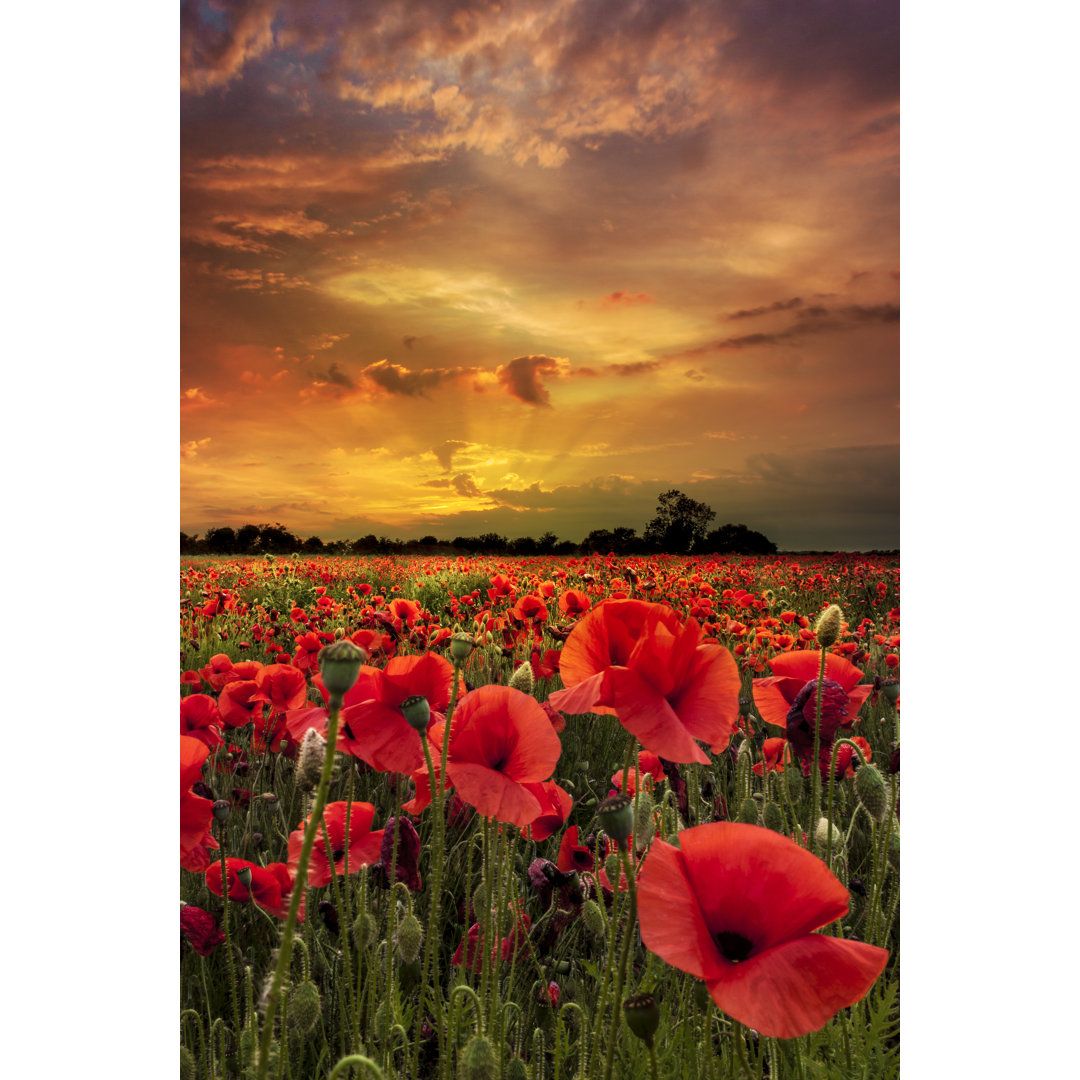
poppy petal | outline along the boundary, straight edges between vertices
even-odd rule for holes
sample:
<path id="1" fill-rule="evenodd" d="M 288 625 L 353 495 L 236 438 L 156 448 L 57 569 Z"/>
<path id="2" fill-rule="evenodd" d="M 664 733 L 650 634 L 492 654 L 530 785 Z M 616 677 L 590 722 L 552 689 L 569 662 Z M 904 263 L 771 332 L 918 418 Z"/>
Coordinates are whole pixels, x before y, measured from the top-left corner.
<path id="1" fill-rule="evenodd" d="M 805 683 L 796 678 L 785 676 L 774 676 L 754 679 L 752 689 L 754 702 L 758 709 L 764 722 L 786 730 L 787 715 L 798 692 Z"/>
<path id="2" fill-rule="evenodd" d="M 661 840 L 655 840 L 644 860 L 637 880 L 638 910 L 642 940 L 646 947 L 666 962 L 699 978 L 716 979 L 723 975 L 723 967 L 719 951 L 712 938 L 696 896 L 686 874 L 681 851 Z"/>
<path id="3" fill-rule="evenodd" d="M 530 824 L 541 812 L 541 806 L 536 797 L 520 784 L 496 770 L 481 764 L 469 762 L 452 763 L 448 764 L 448 776 L 461 796 L 482 814 L 507 823 L 523 826 Z"/>
<path id="4" fill-rule="evenodd" d="M 795 1038 L 820 1029 L 841 1009 L 862 999 L 884 968 L 889 955 L 887 951 L 872 945 L 813 934 L 785 942 L 762 954 L 738 964 L 725 964 L 723 978 L 707 981 L 707 987 L 716 1005 L 731 1016 L 767 1037 Z"/>
<path id="5" fill-rule="evenodd" d="M 638 738 L 644 748 L 668 760 L 679 763 L 690 762 L 708 763 L 709 759 L 696 743 L 666 699 L 658 693 L 634 672 L 626 668 L 612 668 L 607 672 L 616 713 L 622 726 Z"/>
<path id="6" fill-rule="evenodd" d="M 579 715 L 590 713 L 605 715 L 611 715 L 615 712 L 610 706 L 598 704 L 606 694 L 605 682 L 607 670 L 597 673 L 571 687 L 551 693 L 548 698 L 549 704 L 560 711 L 572 715 Z M 560 668 L 560 673 L 565 678 L 565 671 Z"/>
<path id="7" fill-rule="evenodd" d="M 846 914 L 849 904 L 849 893 L 822 860 L 786 837 L 759 826 L 728 822 L 693 827 L 678 833 L 687 877 L 698 899 L 706 922 L 712 932 L 735 932 L 753 943 L 755 955 L 789 939 L 802 936 Z"/>
<path id="8" fill-rule="evenodd" d="M 818 650 L 799 650 L 772 657 L 769 662 L 774 675 L 800 679 L 800 685 L 818 679 L 822 653 Z M 833 680 L 840 684 L 848 694 L 862 681 L 863 671 L 842 657 L 832 653 L 825 653 L 825 678 Z"/>
<path id="9" fill-rule="evenodd" d="M 417 732 L 405 719 L 399 708 L 377 701 L 369 701 L 341 710 L 340 748 L 360 758 L 377 770 L 385 772 L 410 773 L 423 767 L 425 763 L 422 746 Z M 346 723 L 352 735 L 351 739 L 345 729 Z"/>

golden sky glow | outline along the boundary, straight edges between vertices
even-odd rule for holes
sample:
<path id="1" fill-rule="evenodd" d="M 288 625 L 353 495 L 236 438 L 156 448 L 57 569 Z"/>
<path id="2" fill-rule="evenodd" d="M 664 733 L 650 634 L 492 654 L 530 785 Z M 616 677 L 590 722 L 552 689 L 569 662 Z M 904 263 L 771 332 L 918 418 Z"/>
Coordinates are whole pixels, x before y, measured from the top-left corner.
<path id="1" fill-rule="evenodd" d="M 744 521 L 786 548 L 899 546 L 898 5 L 844 0 L 460 3 L 453 0 L 203 3 L 182 5 L 182 147 L 181 528 L 192 534 L 217 526 L 279 520 L 301 536 L 532 534 L 579 540 L 592 528 L 645 527 L 660 492 L 675 486 L 717 510 L 716 524 Z"/>

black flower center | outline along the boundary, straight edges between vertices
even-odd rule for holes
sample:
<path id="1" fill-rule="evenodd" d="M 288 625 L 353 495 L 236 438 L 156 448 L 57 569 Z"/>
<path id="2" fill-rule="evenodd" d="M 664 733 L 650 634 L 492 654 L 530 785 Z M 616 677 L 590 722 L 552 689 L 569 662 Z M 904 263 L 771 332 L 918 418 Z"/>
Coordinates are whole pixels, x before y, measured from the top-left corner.
<path id="1" fill-rule="evenodd" d="M 725 959 L 732 963 L 739 963 L 747 959 L 754 950 L 754 943 L 737 932 L 729 931 L 722 931 L 714 935 L 714 940 Z"/>
<path id="2" fill-rule="evenodd" d="M 345 848 L 336 848 L 332 853 L 332 858 L 335 863 L 341 860 L 345 853 Z"/>

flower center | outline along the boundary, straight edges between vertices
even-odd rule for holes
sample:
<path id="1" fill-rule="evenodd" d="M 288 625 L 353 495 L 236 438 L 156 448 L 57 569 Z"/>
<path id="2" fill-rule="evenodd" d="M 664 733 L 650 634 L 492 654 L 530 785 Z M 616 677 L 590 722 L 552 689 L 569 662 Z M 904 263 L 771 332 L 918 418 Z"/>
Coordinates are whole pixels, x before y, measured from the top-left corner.
<path id="1" fill-rule="evenodd" d="M 730 962 L 736 964 L 746 960 L 754 950 L 754 943 L 737 932 L 729 931 L 722 931 L 714 935 L 714 940 L 722 955 Z"/>
<path id="2" fill-rule="evenodd" d="M 341 860 L 344 856 L 345 852 L 344 848 L 336 848 L 332 853 L 332 858 L 335 863 Z"/>

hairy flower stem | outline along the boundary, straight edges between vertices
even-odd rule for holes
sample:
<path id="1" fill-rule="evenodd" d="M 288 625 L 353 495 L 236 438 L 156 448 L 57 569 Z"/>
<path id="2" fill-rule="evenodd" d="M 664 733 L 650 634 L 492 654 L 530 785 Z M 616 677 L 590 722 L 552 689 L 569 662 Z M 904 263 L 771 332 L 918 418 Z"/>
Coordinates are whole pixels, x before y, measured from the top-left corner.
<path id="1" fill-rule="evenodd" d="M 864 756 L 858 745 L 851 740 L 842 738 L 835 741 L 830 760 L 828 789 L 827 818 L 830 824 L 827 835 L 826 856 L 826 865 L 832 870 L 833 829 L 831 828 L 833 817 L 835 777 L 839 750 L 842 745 L 849 745 L 857 755 L 861 766 L 866 764 Z"/>
<path id="2" fill-rule="evenodd" d="M 339 913 L 339 924 L 347 928 L 351 926 L 347 905 L 343 904 L 342 893 L 344 889 L 344 883 L 339 887 L 338 875 L 333 855 L 333 846 L 330 840 L 324 814 L 320 820 L 330 871 L 333 901 Z M 348 929 L 340 934 L 344 979 L 344 991 L 342 995 L 343 1004 L 346 1015 L 350 1017 L 354 1014 L 353 999 L 353 988 L 351 984 L 352 967 L 349 943 Z M 348 819 L 346 816 L 345 858 L 347 861 L 348 843 Z M 358 1031 L 354 1035 L 354 1046 L 358 1044 Z M 348 1028 L 352 1029 L 351 1020 Z M 345 870 L 347 876 L 347 863 Z"/>
<path id="3" fill-rule="evenodd" d="M 256 1080 L 265 1080 L 269 1061 L 269 1049 L 272 1038 L 274 1019 L 281 996 L 283 979 L 289 967 L 293 934 L 306 884 L 309 860 L 326 803 L 332 774 L 342 696 L 331 694 L 324 761 L 314 805 L 305 830 L 288 911 L 283 929 L 278 959 L 268 997 L 264 1022 L 259 1044 Z"/>
<path id="4" fill-rule="evenodd" d="M 624 932 L 621 955 L 616 974 L 613 1009 L 613 1018 L 610 1030 L 605 1069 L 605 1080 L 611 1080 L 616 1046 L 620 1032 L 621 997 L 630 950 L 631 943 L 635 935 L 636 913 L 636 885 L 634 871 L 627 852 L 620 846 L 619 851 L 621 863 L 628 882 L 630 897 L 629 915 Z"/>
<path id="5" fill-rule="evenodd" d="M 436 778 L 426 734 L 421 734 L 420 739 L 432 788 L 433 832 L 434 836 L 431 881 L 431 899 L 421 973 L 419 1000 L 414 1029 L 412 1069 L 411 1075 L 419 1077 L 419 1062 L 422 1026 L 424 1017 L 424 994 L 431 988 L 433 1005 L 436 1015 L 436 1028 L 440 1043 L 440 1060 L 446 1056 L 446 1031 L 441 1019 L 442 996 L 439 975 L 438 944 L 441 940 L 440 915 L 446 827 L 445 802 L 445 787 L 452 718 L 458 695 L 461 663 L 455 659 L 450 703 L 447 710 L 443 738 L 440 770 Z"/>
<path id="6" fill-rule="evenodd" d="M 813 814 L 811 821 L 811 829 L 815 829 L 821 816 L 821 782 L 819 762 L 820 758 L 821 722 L 824 690 L 823 685 L 825 677 L 826 661 L 826 652 L 822 648 L 817 685 L 815 692 L 815 713 L 813 758 L 811 768 L 811 783 Z"/>
<path id="7" fill-rule="evenodd" d="M 226 861 L 227 833 L 227 822 L 221 823 L 219 840 L 222 875 L 222 893 L 224 906 L 222 918 L 222 926 L 225 936 L 225 943 L 229 977 L 230 994 L 233 1013 L 234 1029 L 238 1042 L 241 1029 L 239 1002 L 230 928 L 230 916 L 229 886 Z M 243 1064 L 241 1053 L 241 1069 Z"/>

